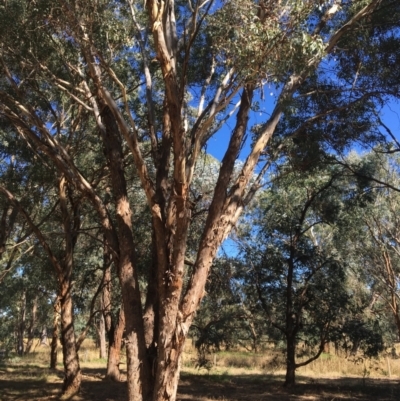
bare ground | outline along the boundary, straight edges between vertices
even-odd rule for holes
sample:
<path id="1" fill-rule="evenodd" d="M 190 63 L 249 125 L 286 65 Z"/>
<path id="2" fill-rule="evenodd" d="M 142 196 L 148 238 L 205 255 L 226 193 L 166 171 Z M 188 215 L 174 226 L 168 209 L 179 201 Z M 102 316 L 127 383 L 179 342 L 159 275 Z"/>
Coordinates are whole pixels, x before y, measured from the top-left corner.
<path id="1" fill-rule="evenodd" d="M 269 375 L 252 373 L 235 375 L 226 373 L 218 374 L 199 375 L 190 373 L 182 373 L 177 401 L 251 401 L 298 401 L 302 400 L 341 401 L 347 400 L 366 401 L 378 400 L 387 401 L 400 401 L 400 380 L 349 378 L 320 379 L 298 376 L 298 384 L 292 389 L 287 389 L 282 386 L 283 377 L 279 375 Z M 4 365 L 0 367 L 0 401 L 44 401 L 57 400 L 62 380 L 62 370 L 53 372 L 46 368 L 36 365 L 11 366 Z M 101 368 L 84 368 L 82 389 L 79 395 L 74 397 L 72 401 L 124 401 L 126 397 L 126 387 L 124 382 L 118 383 L 103 380 L 105 370 Z"/>

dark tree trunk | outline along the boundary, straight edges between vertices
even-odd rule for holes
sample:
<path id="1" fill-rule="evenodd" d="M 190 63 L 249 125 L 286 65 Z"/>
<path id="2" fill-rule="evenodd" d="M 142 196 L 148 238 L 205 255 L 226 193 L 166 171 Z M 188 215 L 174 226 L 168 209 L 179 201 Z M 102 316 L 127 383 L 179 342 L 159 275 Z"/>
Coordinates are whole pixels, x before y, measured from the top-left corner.
<path id="1" fill-rule="evenodd" d="M 295 236 L 291 239 L 290 252 L 290 256 L 288 260 L 288 267 L 286 287 L 286 320 L 285 325 L 286 347 L 286 376 L 284 385 L 288 387 L 295 385 L 295 375 L 296 365 L 295 361 L 296 343 L 296 338 L 298 327 L 298 313 L 295 315 L 293 303 L 293 277 L 295 269 L 294 263 L 296 251 L 297 242 L 300 237 L 300 230 L 297 230 Z"/>
<path id="2" fill-rule="evenodd" d="M 59 297 L 56 299 L 54 306 L 53 328 L 51 346 L 50 364 L 50 368 L 52 369 L 56 369 L 57 365 L 57 359 L 58 343 L 60 335 L 59 328 L 60 314 L 61 314 Z M 47 333 L 46 336 L 47 338 Z"/>
<path id="3" fill-rule="evenodd" d="M 295 336 L 289 335 L 291 336 L 287 336 L 287 343 L 286 366 L 286 372 L 285 381 L 284 385 L 287 387 L 294 386 L 295 384 L 295 373 L 296 369 L 295 356 L 296 344 L 296 340 Z"/>
<path id="4" fill-rule="evenodd" d="M 21 300 L 20 318 L 18 326 L 17 337 L 17 351 L 18 355 L 22 356 L 24 353 L 24 340 L 26 313 L 26 292 L 24 289 Z"/>

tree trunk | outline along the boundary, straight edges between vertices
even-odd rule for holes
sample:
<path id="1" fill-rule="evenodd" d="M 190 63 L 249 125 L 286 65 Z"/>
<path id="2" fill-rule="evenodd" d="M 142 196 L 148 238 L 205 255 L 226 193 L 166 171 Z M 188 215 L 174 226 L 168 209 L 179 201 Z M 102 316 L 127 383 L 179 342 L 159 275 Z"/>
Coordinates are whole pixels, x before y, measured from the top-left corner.
<path id="1" fill-rule="evenodd" d="M 106 342 L 105 319 L 103 314 L 100 314 L 99 319 L 98 335 L 99 337 L 99 355 L 100 359 L 106 359 L 107 355 Z"/>
<path id="2" fill-rule="evenodd" d="M 112 287 L 111 282 L 111 257 L 106 245 L 106 241 L 104 241 L 104 284 L 101 299 L 106 332 L 108 337 L 108 353 L 106 378 L 115 381 L 120 381 L 120 371 L 119 367 L 120 361 L 120 355 L 122 344 L 123 333 L 125 328 L 125 319 L 123 309 L 123 303 L 121 306 L 117 314 L 117 320 L 114 319 L 111 309 L 112 298 L 111 297 L 111 291 Z"/>
<path id="3" fill-rule="evenodd" d="M 59 332 L 59 323 L 61 310 L 60 309 L 60 302 L 58 297 L 54 305 L 53 331 L 52 334 L 51 350 L 50 361 L 50 368 L 52 369 L 56 369 L 57 365 L 57 358 L 58 342 L 60 333 Z"/>
<path id="4" fill-rule="evenodd" d="M 286 374 L 285 381 L 284 385 L 287 387 L 294 386 L 295 384 L 295 373 L 296 369 L 295 358 L 295 352 L 296 346 L 295 341 L 295 336 L 289 335 L 287 337 L 287 345 L 286 368 Z"/>
<path id="5" fill-rule="evenodd" d="M 41 333 L 40 344 L 48 346 L 48 342 L 47 327 L 45 326 L 43 326 Z"/>
<path id="6" fill-rule="evenodd" d="M 37 297 L 35 297 L 32 304 L 31 318 L 30 323 L 28 330 L 28 340 L 26 348 L 25 353 L 30 353 L 33 345 L 34 336 L 34 332 L 36 328 L 37 316 L 37 309 L 38 301 Z"/>
<path id="7" fill-rule="evenodd" d="M 76 349 L 76 341 L 73 320 L 73 307 L 71 295 L 71 287 L 70 282 L 66 283 L 63 283 L 61 298 L 61 339 L 63 351 L 64 379 L 61 399 L 65 400 L 70 398 L 79 392 L 81 381 L 81 373 L 78 356 Z"/>
<path id="8" fill-rule="evenodd" d="M 106 378 L 116 381 L 120 381 L 120 372 L 119 367 L 123 333 L 125 328 L 125 320 L 123 310 L 123 303 L 117 314 L 117 320 L 114 319 L 111 309 L 112 298 L 111 297 L 111 260 L 109 252 L 106 245 L 106 241 L 104 241 L 104 283 L 101 300 L 106 332 L 108 337 L 108 353 Z"/>
<path id="9" fill-rule="evenodd" d="M 185 340 L 185 337 L 175 338 L 172 345 L 168 350 L 170 352 L 165 352 L 162 360 L 159 354 L 158 356 L 157 373 L 153 401 L 175 401 L 176 399 L 178 385 L 181 366 L 181 359 Z"/>
<path id="10" fill-rule="evenodd" d="M 63 224 L 65 239 L 65 253 L 62 268 L 58 275 L 60 292 L 61 322 L 61 338 L 63 351 L 64 379 L 61 399 L 65 400 L 70 398 L 79 392 L 81 381 L 81 372 L 79 363 L 73 317 L 72 284 L 72 274 L 74 262 L 73 259 L 73 253 L 77 238 L 80 221 L 78 211 L 74 206 L 74 219 L 72 223 L 70 212 L 67 205 L 67 184 L 65 178 L 61 177 L 59 184 L 59 189 L 60 207 L 62 212 Z"/>
<path id="11" fill-rule="evenodd" d="M 125 319 L 124 314 L 122 306 L 118 314 L 118 320 L 112 328 L 109 333 L 109 344 L 108 355 L 107 370 L 106 377 L 112 380 L 116 381 L 120 381 L 120 371 L 119 367 L 120 361 L 120 350 L 121 352 L 123 334 L 125 327 Z"/>
<path id="12" fill-rule="evenodd" d="M 143 317 L 144 321 L 145 339 L 148 357 L 150 366 L 152 367 L 156 366 L 158 333 L 159 307 L 157 291 L 157 253 L 155 243 L 154 229 L 153 228 L 152 243 L 152 261 L 150 270 L 148 276 L 148 282 L 146 299 Z M 155 372 L 152 372 L 151 381 L 152 388 L 154 385 Z"/>
<path id="13" fill-rule="evenodd" d="M 24 335 L 25 331 L 26 309 L 26 292 L 24 289 L 21 300 L 20 319 L 18 326 L 17 345 L 17 351 L 19 356 L 22 356 L 24 353 Z"/>
<path id="14" fill-rule="evenodd" d="M 151 378 L 145 340 L 142 306 L 140 293 L 132 228 L 132 214 L 128 198 L 123 162 L 124 158 L 119 130 L 116 120 L 109 107 L 103 104 L 101 116 L 104 125 L 101 131 L 104 146 L 111 172 L 111 183 L 113 190 L 118 231 L 119 249 L 119 254 L 117 270 L 123 299 L 125 319 L 125 329 L 126 333 L 125 340 L 127 359 L 127 369 L 128 401 L 145 401 L 151 399 Z"/>

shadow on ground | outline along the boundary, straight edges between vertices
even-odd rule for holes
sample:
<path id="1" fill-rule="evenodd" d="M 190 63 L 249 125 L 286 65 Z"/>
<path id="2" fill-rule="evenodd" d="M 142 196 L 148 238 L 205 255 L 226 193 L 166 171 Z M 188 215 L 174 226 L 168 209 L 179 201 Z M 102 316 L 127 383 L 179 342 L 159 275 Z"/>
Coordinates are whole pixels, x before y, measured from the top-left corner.
<path id="1" fill-rule="evenodd" d="M 61 381 L 62 383 L 62 372 L 54 371 L 38 366 L 30 365 L 14 367 L 10 367 L 2 365 L 0 368 L 0 401 L 33 400 L 37 401 L 50 399 L 59 393 Z"/>
<path id="2" fill-rule="evenodd" d="M 291 389 L 282 387 L 283 376 L 252 374 L 234 376 L 226 374 L 210 375 L 183 374 L 180 383 L 177 401 L 210 401 L 214 400 L 235 401 L 296 401 L 307 400 L 330 401 L 335 400 L 370 401 L 374 400 L 387 401 L 396 401 L 400 399 L 400 386 L 398 380 L 351 378 L 319 379 L 313 379 L 298 375 L 298 385 Z M 63 376 L 61 371 L 52 371 L 43 367 L 28 365 L 30 366 L 0 366 L 0 401 L 44 401 L 57 400 L 59 395 Z M 82 387 L 80 394 L 74 397 L 72 401 L 125 401 L 127 397 L 126 386 L 124 382 L 116 383 L 104 379 L 105 369 L 84 368 Z"/>
<path id="3" fill-rule="evenodd" d="M 179 389 L 179 401 L 199 400 L 204 401 L 214 400 L 239 401 L 245 400 L 260 401 L 293 401 L 310 400 L 327 401 L 338 400 L 343 401 L 347 400 L 366 401 L 378 400 L 383 401 L 400 401 L 400 386 L 398 381 L 379 379 L 346 378 L 328 379 L 318 379 L 298 376 L 298 384 L 290 389 L 283 387 L 284 377 L 276 375 L 272 376 L 256 374 L 234 376 L 214 375 L 210 374 L 206 376 L 183 375 Z"/>

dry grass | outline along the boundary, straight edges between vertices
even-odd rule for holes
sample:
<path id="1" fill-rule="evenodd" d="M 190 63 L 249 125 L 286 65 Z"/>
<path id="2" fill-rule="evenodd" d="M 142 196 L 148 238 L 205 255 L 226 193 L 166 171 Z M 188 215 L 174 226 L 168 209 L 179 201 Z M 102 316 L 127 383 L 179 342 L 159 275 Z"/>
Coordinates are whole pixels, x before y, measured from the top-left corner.
<path id="1" fill-rule="evenodd" d="M 363 358 L 359 356 L 346 358 L 344 355 L 338 356 L 333 354 L 323 353 L 320 358 L 297 370 L 298 374 L 317 378 L 342 377 L 379 378 L 387 378 L 400 379 L 400 357 L 394 358 L 390 356 L 382 355 L 378 358 Z M 227 352 L 218 352 L 208 356 L 209 361 L 207 369 L 197 369 L 204 372 L 216 372 L 227 371 L 236 373 L 245 372 L 249 372 L 280 375 L 285 373 L 285 358 L 283 352 L 276 350 L 268 350 L 270 351 L 255 354 L 253 353 L 239 351 Z M 196 368 L 197 354 L 194 348 L 190 344 L 186 347 L 183 362 L 184 371 L 195 372 Z M 305 357 L 297 361 L 308 359 Z"/>
<path id="2" fill-rule="evenodd" d="M 265 354 L 253 354 L 242 352 L 221 352 L 211 357 L 212 365 L 209 369 L 199 369 L 195 367 L 196 353 L 189 343 L 184 356 L 183 368 L 177 401 L 290 401 L 323 400 L 321 401 L 346 400 L 369 401 L 376 400 L 395 401 L 400 399 L 400 359 L 389 359 L 391 379 L 388 378 L 387 359 L 361 361 L 357 363 L 332 355 L 325 354 L 318 360 L 305 367 L 298 370 L 298 385 L 293 389 L 286 389 L 282 387 L 284 372 L 282 353 L 271 351 Z M 14 357 L 0 364 L 0 401 L 48 401 L 58 399 L 63 376 L 61 363 L 55 372 L 48 369 L 49 351 L 48 347 L 37 347 L 34 354 L 22 358 Z M 121 401 L 126 399 L 126 386 L 122 383 L 114 383 L 103 380 L 105 369 L 105 361 L 100 359 L 93 343 L 85 342 L 80 353 L 83 376 L 82 392 L 72 401 Z"/>

